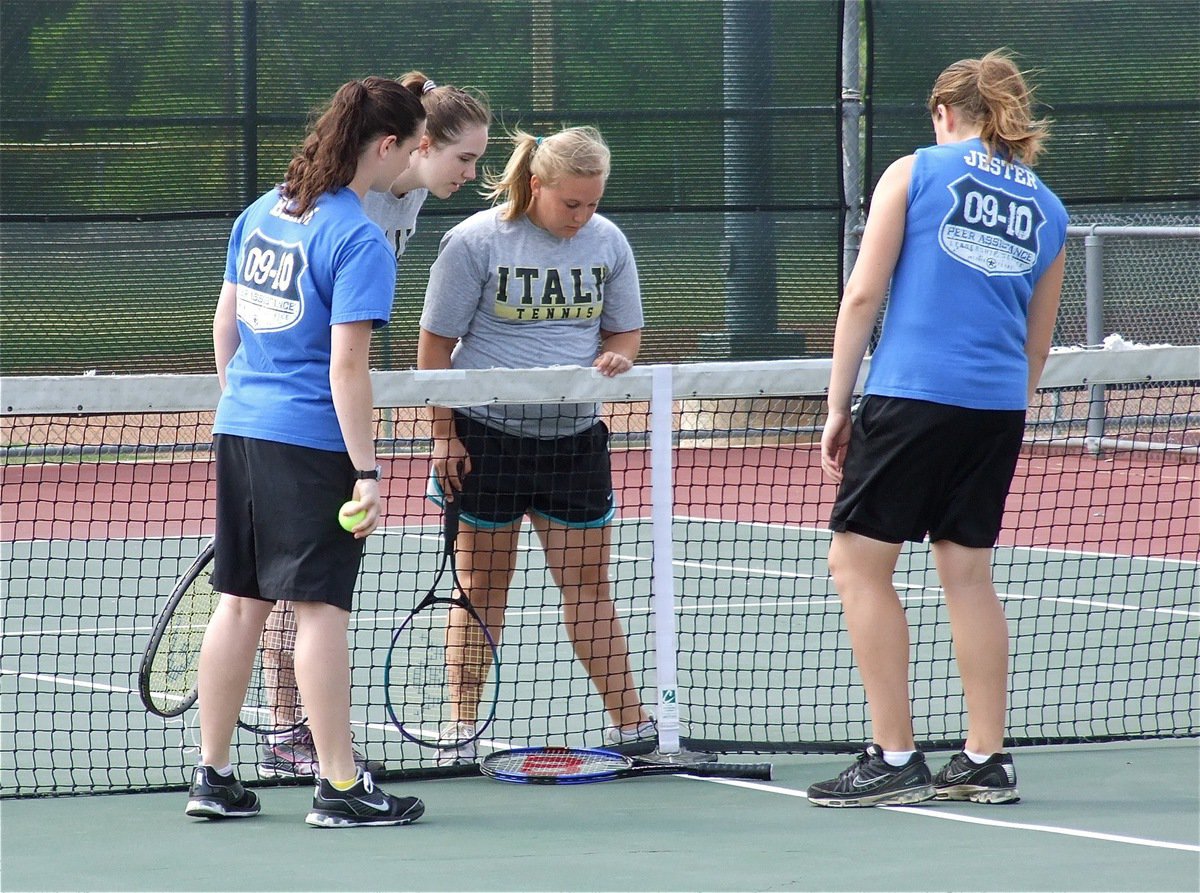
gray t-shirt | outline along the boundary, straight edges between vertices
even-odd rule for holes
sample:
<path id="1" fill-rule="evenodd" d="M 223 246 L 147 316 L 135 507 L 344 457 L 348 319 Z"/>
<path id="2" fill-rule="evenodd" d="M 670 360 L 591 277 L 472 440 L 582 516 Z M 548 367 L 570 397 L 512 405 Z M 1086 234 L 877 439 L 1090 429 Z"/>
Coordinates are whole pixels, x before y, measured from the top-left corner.
<path id="1" fill-rule="evenodd" d="M 418 215 L 429 193 L 427 189 L 418 188 L 398 197 L 389 192 L 368 191 L 363 201 L 363 208 L 368 217 L 383 229 L 389 245 L 393 246 L 398 262 L 405 251 L 407 242 L 415 232 Z"/>
<path id="2" fill-rule="evenodd" d="M 500 220 L 504 205 L 474 214 L 446 233 L 432 267 L 420 327 L 439 336 L 460 339 L 451 358 L 455 369 L 536 368 L 560 365 L 590 366 L 599 353 L 600 331 L 625 332 L 643 328 L 643 316 L 636 264 L 627 239 L 613 223 L 597 213 L 570 239 L 559 239 L 530 222 L 525 214 L 515 221 Z M 476 407 L 463 411 L 484 423 L 520 435 L 547 438 L 575 434 L 595 424 L 600 405 L 588 404 L 496 405 Z"/>

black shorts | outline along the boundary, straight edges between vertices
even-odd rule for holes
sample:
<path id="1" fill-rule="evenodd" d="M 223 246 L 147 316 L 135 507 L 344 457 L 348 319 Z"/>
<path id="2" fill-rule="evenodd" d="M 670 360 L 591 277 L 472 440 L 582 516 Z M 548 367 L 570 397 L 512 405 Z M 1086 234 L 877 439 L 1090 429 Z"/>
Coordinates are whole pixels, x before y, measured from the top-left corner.
<path id="1" fill-rule="evenodd" d="M 946 540 L 971 548 L 991 548 L 995 543 L 1001 527 L 1005 502 L 1021 448 L 1025 414 L 1022 410 L 978 410 L 904 398 L 866 396 L 854 421 L 841 484 L 828 526 L 836 532 L 851 532 L 890 543 Z"/>
<path id="2" fill-rule="evenodd" d="M 216 435 L 216 542 L 212 578 L 213 588 L 221 592 L 269 601 L 284 600 L 322 602 L 350 611 L 364 543 L 341 528 L 336 517 L 340 506 L 353 495 L 354 469 L 348 454 L 231 435 Z"/>
<path id="3" fill-rule="evenodd" d="M 601 527 L 610 522 L 615 513 L 607 428 L 602 421 L 580 433 L 559 438 L 522 437 L 504 432 L 454 412 L 455 430 L 471 460 L 471 471 L 464 477 L 460 503 L 460 519 L 476 528 L 500 528 L 517 523 L 531 511 L 559 525 L 574 527 Z M 443 491 L 435 475 L 431 473 L 428 496 L 441 506 Z"/>

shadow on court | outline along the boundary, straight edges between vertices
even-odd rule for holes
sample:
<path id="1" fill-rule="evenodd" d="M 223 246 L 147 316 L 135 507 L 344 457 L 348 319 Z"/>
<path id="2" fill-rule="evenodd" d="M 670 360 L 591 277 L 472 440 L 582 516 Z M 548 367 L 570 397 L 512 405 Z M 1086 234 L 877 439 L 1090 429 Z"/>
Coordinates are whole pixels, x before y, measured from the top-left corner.
<path id="1" fill-rule="evenodd" d="M 480 778 L 390 784 L 388 789 L 420 795 L 429 806 L 425 818 L 411 827 L 321 831 L 302 823 L 312 795 L 308 787 L 263 789 L 264 814 L 254 820 L 207 822 L 183 816 L 184 793 L 5 800 L 0 806 L 4 890 L 288 890 L 554 891 L 998 890 L 1200 890 L 1200 749 L 1196 740 L 1023 748 L 1016 753 L 1022 802 L 1012 807 L 945 803 L 891 809 L 833 810 L 812 808 L 801 795 L 809 783 L 832 776 L 849 762 L 845 756 L 774 755 L 775 781 L 768 783 L 730 783 L 665 776 L 574 787 L 508 785 Z M 931 754 L 935 769 L 946 754 Z"/>

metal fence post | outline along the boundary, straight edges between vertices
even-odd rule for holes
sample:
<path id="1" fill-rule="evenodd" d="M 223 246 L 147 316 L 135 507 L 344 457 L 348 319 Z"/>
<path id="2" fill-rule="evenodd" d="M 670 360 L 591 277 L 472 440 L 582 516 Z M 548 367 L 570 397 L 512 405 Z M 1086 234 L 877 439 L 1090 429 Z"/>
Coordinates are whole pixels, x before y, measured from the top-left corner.
<path id="1" fill-rule="evenodd" d="M 723 100 L 727 115 L 724 127 L 725 202 L 735 208 L 725 213 L 724 232 L 730 265 L 726 275 L 726 331 L 732 336 L 751 336 L 775 330 L 775 243 L 771 215 L 758 207 L 770 201 L 771 145 L 769 118 L 763 109 L 770 97 L 772 65 L 769 39 L 765 39 L 771 32 L 771 5 L 766 3 L 724 2 L 723 7 Z M 730 344 L 733 355 L 741 352 L 737 343 Z"/>
<path id="2" fill-rule="evenodd" d="M 1104 254 L 1104 238 L 1092 231 L 1085 238 L 1085 290 L 1086 340 L 1089 345 L 1098 345 L 1104 340 L 1104 272 L 1103 268 Z M 1101 442 L 1105 432 L 1105 386 L 1097 384 L 1091 385 L 1086 434 L 1087 449 L 1091 454 L 1101 453 Z"/>
<path id="3" fill-rule="evenodd" d="M 848 279 L 856 261 L 863 231 L 864 165 L 860 145 L 860 127 L 863 114 L 860 49 L 860 26 L 861 4 L 856 0 L 847 0 L 844 7 L 842 45 L 842 92 L 841 96 L 843 157 L 843 194 L 846 210 L 843 238 L 843 287 Z"/>

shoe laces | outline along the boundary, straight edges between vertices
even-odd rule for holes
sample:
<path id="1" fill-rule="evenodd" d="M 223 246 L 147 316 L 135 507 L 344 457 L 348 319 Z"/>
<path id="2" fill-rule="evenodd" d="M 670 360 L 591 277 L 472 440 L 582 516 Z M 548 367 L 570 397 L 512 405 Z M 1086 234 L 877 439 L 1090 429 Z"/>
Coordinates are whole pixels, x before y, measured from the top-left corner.
<path id="1" fill-rule="evenodd" d="M 876 755 L 868 748 L 857 755 L 855 762 L 841 772 L 838 776 L 839 780 L 847 780 L 858 774 L 861 769 Z M 882 760 L 882 752 L 879 755 Z"/>
<path id="2" fill-rule="evenodd" d="M 365 792 L 369 794 L 373 792 L 375 788 L 373 779 L 370 773 L 365 771 L 360 771 L 360 781 L 362 782 Z"/>
<path id="3" fill-rule="evenodd" d="M 442 726 L 439 733 L 439 738 L 443 740 L 452 741 L 461 741 L 475 736 L 476 730 L 475 724 L 464 721 L 453 721 Z"/>
<path id="4" fill-rule="evenodd" d="M 625 743 L 646 740 L 654 737 L 657 731 L 656 724 L 652 718 L 631 727 L 608 726 L 606 730 L 605 739 L 611 743 Z"/>

